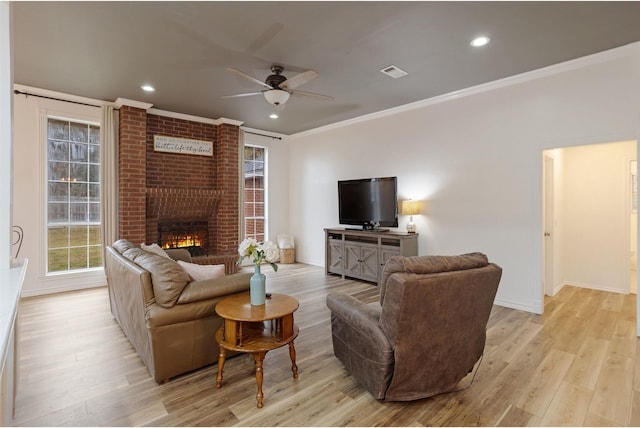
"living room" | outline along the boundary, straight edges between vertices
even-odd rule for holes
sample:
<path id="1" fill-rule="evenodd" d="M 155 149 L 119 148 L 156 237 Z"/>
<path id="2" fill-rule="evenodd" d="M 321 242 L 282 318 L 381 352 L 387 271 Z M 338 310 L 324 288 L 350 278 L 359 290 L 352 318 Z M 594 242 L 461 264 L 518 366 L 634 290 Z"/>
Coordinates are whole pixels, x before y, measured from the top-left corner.
<path id="1" fill-rule="evenodd" d="M 297 262 L 321 268 L 324 264 L 323 228 L 338 226 L 336 181 L 351 178 L 398 176 L 398 198 L 422 201 L 423 210 L 415 216 L 420 254 L 457 254 L 480 250 L 505 269 L 495 304 L 535 314 L 544 312 L 545 277 L 543 196 L 544 180 L 543 156 L 546 150 L 624 142 L 636 147 L 621 158 L 616 188 L 626 188 L 628 172 L 625 165 L 636 158 L 640 111 L 636 96 L 640 87 L 640 44 L 632 44 L 412 104 L 289 135 L 263 131 L 266 137 L 247 135 L 245 141 L 268 148 L 270 164 L 268 180 L 270 200 L 268 216 L 270 236 L 286 232 L 295 237 Z M 39 153 L 37 138 L 21 136 L 19 129 L 37 130 L 32 119 L 16 114 L 14 144 L 17 155 L 13 165 L 14 201 L 7 192 L 4 201 L 12 201 L 14 223 L 25 225 L 28 232 L 38 228 L 39 215 L 33 208 L 42 198 L 29 153 Z M 623 282 L 628 268 L 625 228 L 615 234 L 623 237 L 623 243 L 614 248 L 621 254 L 609 258 L 610 251 L 598 241 L 580 244 L 591 249 L 576 265 L 601 266 L 588 278 L 565 277 L 572 269 L 562 267 L 572 251 L 572 242 L 556 241 L 553 288 L 556 292 L 563 283 L 585 283 L 596 289 L 608 289 L 612 282 Z M 35 232 L 26 237 L 21 255 L 29 259 L 30 268 L 25 285 L 25 295 L 33 296 L 65 289 L 42 278 L 36 267 L 44 265 Z M 41 108 L 60 109 L 58 102 L 31 99 L 22 95 L 10 96 L 15 104 L 31 102 L 30 113 L 37 114 Z M 95 109 L 63 104 L 62 109 L 95 116 Z M 77 280 L 86 286 L 104 285 L 104 280 L 98 277 L 91 281 Z M 399 230 L 405 230 L 408 217 L 400 216 Z M 595 218 L 593 228 L 604 227 Z M 60 94 L 71 99 L 78 94 Z"/>

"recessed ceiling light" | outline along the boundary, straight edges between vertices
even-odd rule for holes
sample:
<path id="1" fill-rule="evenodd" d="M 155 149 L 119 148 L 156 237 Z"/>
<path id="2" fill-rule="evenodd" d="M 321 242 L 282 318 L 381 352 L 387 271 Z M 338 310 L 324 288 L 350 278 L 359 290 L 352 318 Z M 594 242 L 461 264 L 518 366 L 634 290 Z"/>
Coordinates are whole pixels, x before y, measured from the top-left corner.
<path id="1" fill-rule="evenodd" d="M 155 90 L 156 89 L 152 86 L 147 84 L 141 86 L 141 89 L 147 92 L 154 92 Z"/>
<path id="2" fill-rule="evenodd" d="M 490 41 L 490 38 L 486 36 L 478 36 L 472 40 L 470 44 L 474 47 L 479 47 L 487 45 Z"/>
<path id="3" fill-rule="evenodd" d="M 275 113 L 271 113 L 269 117 L 272 119 L 277 119 L 279 117 L 277 113 L 273 112 Z"/>

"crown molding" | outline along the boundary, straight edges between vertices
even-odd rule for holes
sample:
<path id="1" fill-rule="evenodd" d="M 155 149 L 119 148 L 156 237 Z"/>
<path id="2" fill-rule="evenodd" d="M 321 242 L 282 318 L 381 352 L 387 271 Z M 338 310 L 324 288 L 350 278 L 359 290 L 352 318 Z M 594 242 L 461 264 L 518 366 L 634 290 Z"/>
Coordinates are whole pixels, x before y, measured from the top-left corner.
<path id="1" fill-rule="evenodd" d="M 244 122 L 245 121 L 241 121 L 227 118 L 222 117 L 218 119 L 218 124 L 229 124 L 234 125 L 240 127 Z"/>
<path id="2" fill-rule="evenodd" d="M 640 42 L 635 42 L 627 45 L 564 62 L 486 83 L 411 103 L 385 110 L 338 122 L 291 135 L 293 137 L 306 136 L 358 123 L 385 117 L 392 115 L 458 99 L 542 78 L 626 57 L 640 54 Z"/>
<path id="3" fill-rule="evenodd" d="M 150 108 L 146 113 L 165 117 L 203 123 L 215 125 L 219 124 L 217 120 L 213 119 L 180 113 L 162 110 L 154 108 Z"/>
<path id="4" fill-rule="evenodd" d="M 153 105 L 153 104 L 122 98 L 117 98 L 115 102 L 114 101 L 114 105 L 117 109 L 125 105 L 131 107 L 142 109 L 146 111 L 148 111 Z"/>
<path id="5" fill-rule="evenodd" d="M 214 125 L 229 124 L 237 126 L 241 126 L 244 122 L 225 118 L 214 119 L 186 114 L 152 108 L 147 110 L 147 113 L 165 117 L 171 117 L 171 118 L 203 123 Z"/>

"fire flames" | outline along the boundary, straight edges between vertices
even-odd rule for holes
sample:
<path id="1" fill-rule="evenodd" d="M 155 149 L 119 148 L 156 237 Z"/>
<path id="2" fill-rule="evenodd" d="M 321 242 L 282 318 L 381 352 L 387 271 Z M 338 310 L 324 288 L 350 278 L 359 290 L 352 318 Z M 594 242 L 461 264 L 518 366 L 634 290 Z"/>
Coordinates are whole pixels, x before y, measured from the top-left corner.
<path id="1" fill-rule="evenodd" d="M 194 235 L 189 235 L 185 236 L 179 236 L 169 237 L 164 243 L 162 248 L 166 249 L 170 248 L 193 247 L 198 246 L 198 247 L 202 246 L 202 240 L 198 236 Z"/>

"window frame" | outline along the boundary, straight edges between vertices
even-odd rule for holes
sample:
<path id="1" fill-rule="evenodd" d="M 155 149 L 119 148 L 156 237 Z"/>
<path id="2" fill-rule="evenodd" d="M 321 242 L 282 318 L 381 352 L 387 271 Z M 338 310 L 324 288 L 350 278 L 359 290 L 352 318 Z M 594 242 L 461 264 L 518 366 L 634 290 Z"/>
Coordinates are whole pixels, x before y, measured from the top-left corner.
<path id="1" fill-rule="evenodd" d="M 104 272 L 104 257 L 102 257 L 102 266 L 87 267 L 75 269 L 67 267 L 67 269 L 58 271 L 49 271 L 49 169 L 49 158 L 48 149 L 49 137 L 48 132 L 49 120 L 57 120 L 90 126 L 94 126 L 101 130 L 102 125 L 101 121 L 86 117 L 82 114 L 53 112 L 46 110 L 41 111 L 42 123 L 41 141 L 42 159 L 40 171 L 42 178 L 41 182 L 43 186 L 42 197 L 43 207 L 41 211 L 42 215 L 40 224 L 42 228 L 41 238 L 43 243 L 42 247 L 42 261 L 41 274 L 45 277 L 74 276 L 85 276 L 93 273 Z M 100 206 L 102 202 L 100 196 L 100 189 L 102 185 L 100 178 L 100 174 L 98 172 L 98 201 L 96 204 L 98 207 L 99 221 L 97 222 L 100 227 L 100 243 L 99 247 L 101 252 L 104 247 L 102 240 L 102 233 L 101 229 L 103 220 L 101 214 Z M 102 169 L 102 160 L 99 158 L 98 166 Z M 90 221 L 85 223 L 88 226 L 95 223 Z M 71 224 L 70 216 L 66 224 Z M 88 157 L 86 164 L 91 164 Z M 87 242 L 87 252 L 89 252 L 89 246 Z M 72 204 L 68 198 L 67 204 Z M 100 146 L 97 146 L 100 154 Z M 72 248 L 67 245 L 67 249 Z"/>
<path id="2" fill-rule="evenodd" d="M 242 235 L 241 240 L 242 240 L 248 237 L 255 237 L 255 233 L 250 236 L 247 233 L 246 226 L 247 216 L 245 211 L 245 207 L 247 202 L 245 197 L 246 193 L 246 186 L 245 186 L 247 174 L 245 169 L 246 161 L 245 151 L 247 148 L 260 149 L 264 152 L 263 169 L 263 183 L 262 187 L 263 195 L 263 214 L 261 217 L 263 221 L 263 239 L 258 242 L 269 240 L 268 227 L 268 148 L 262 145 L 249 143 L 244 143 L 242 147 L 241 173 L 242 175 L 241 182 L 242 186 L 241 193 L 242 197 L 241 202 L 241 209 Z M 259 217 L 253 216 L 254 220 Z"/>

